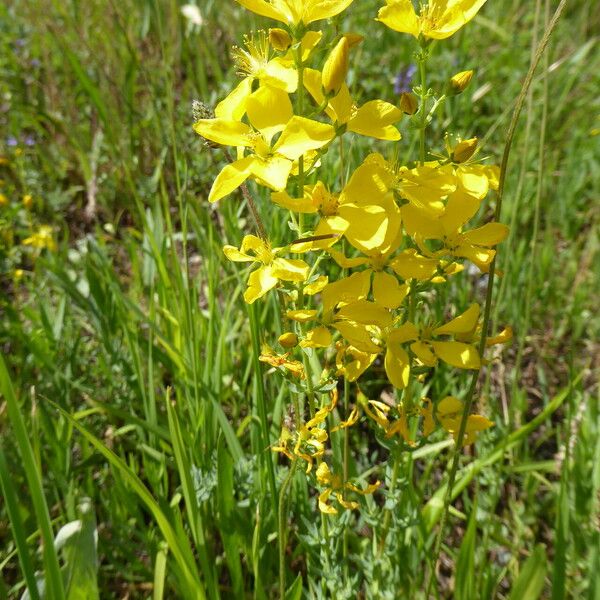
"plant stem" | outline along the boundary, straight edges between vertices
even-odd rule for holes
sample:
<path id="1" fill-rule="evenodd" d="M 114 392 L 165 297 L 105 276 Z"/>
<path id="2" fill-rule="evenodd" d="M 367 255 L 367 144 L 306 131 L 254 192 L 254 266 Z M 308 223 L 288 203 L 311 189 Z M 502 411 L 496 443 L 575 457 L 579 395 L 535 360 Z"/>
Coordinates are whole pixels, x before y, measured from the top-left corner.
<path id="1" fill-rule="evenodd" d="M 421 106 L 420 121 L 420 146 L 419 161 L 422 166 L 425 161 L 426 152 L 425 151 L 425 133 L 427 126 L 427 113 L 426 108 L 427 98 L 426 75 L 426 63 L 428 56 L 425 49 L 422 45 L 418 58 L 420 78 L 420 102 Z"/>
<path id="2" fill-rule="evenodd" d="M 507 168 L 515 132 L 517 127 L 520 115 L 537 67 L 560 18 L 566 6 L 566 0 L 561 0 L 550 22 L 538 47 L 518 97 L 508 131 L 502 159 L 497 202 L 494 218 L 497 222 L 500 218 L 506 180 Z M 433 554 L 433 564 L 436 565 L 439 559 L 440 550 L 456 476 L 468 417 L 472 407 L 480 369 L 473 373 L 467 394 L 455 447 L 444 500 L 444 506 Z M 495 256 L 490 266 L 481 337 L 479 345 L 479 354 L 483 357 L 489 325 L 496 263 Z M 435 572 L 430 572 L 427 595 L 428 597 L 435 576 Z"/>

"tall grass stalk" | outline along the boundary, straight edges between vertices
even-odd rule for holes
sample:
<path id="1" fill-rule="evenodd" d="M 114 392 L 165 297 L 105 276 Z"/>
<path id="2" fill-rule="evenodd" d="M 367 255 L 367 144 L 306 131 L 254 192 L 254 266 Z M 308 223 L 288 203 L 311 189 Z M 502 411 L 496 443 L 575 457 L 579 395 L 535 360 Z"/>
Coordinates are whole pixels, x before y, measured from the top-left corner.
<path id="1" fill-rule="evenodd" d="M 554 14 L 545 31 L 524 81 L 522 89 L 518 97 L 513 115 L 508 129 L 506 141 L 502 158 L 497 202 L 495 211 L 494 220 L 498 221 L 501 214 L 508 164 L 515 132 L 518 124 L 521 112 L 536 70 L 559 20 L 565 9 L 568 0 L 561 0 Z M 444 507 L 440 524 L 433 551 L 434 565 L 438 562 L 454 485 L 459 463 L 468 417 L 473 406 L 480 370 L 476 370 L 473 375 L 467 393 L 457 439 L 453 454 L 444 501 Z M 480 356 L 484 356 L 487 336 L 489 330 L 494 280 L 496 268 L 496 261 L 495 256 L 490 266 L 486 295 L 483 323 L 479 351 Z M 436 576 L 435 572 L 430 572 L 427 589 L 430 590 Z"/>

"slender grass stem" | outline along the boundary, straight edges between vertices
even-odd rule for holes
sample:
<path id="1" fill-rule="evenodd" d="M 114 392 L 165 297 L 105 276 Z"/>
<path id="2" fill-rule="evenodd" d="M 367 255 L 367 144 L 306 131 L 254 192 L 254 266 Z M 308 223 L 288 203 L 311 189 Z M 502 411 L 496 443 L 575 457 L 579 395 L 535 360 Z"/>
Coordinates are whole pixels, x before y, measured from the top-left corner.
<path id="1" fill-rule="evenodd" d="M 560 18 L 567 4 L 567 0 L 561 0 L 553 16 L 544 33 L 529 69 L 518 97 L 508 131 L 502 159 L 498 195 L 494 219 L 499 220 L 501 212 L 507 173 L 507 168 L 516 129 L 522 109 L 538 65 Z M 476 370 L 473 374 L 467 393 L 448 479 L 448 483 L 444 497 L 444 506 L 434 548 L 433 559 L 433 564 L 437 565 L 454 486 L 460 458 L 467 421 L 474 401 L 475 391 L 480 370 Z M 483 356 L 485 348 L 490 319 L 496 263 L 495 257 L 490 266 L 481 337 L 479 345 L 479 355 Z M 435 577 L 435 572 L 430 572 L 427 590 L 428 596 Z"/>
<path id="2" fill-rule="evenodd" d="M 278 530 L 279 552 L 279 596 L 281 600 L 285 600 L 286 584 L 286 569 L 285 552 L 287 543 L 286 528 L 286 497 L 288 489 L 292 481 L 297 465 L 297 459 L 294 459 L 291 464 L 287 475 L 281 486 L 279 498 L 278 515 Z"/>

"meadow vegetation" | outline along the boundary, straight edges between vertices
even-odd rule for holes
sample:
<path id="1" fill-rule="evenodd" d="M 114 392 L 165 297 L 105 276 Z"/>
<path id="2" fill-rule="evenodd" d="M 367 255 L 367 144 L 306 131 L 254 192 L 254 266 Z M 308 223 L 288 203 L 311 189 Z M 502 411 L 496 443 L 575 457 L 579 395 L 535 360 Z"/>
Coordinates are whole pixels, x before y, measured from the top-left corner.
<path id="1" fill-rule="evenodd" d="M 534 74 L 512 144 L 499 220 L 510 228 L 498 254 L 490 317 L 494 335 L 509 324 L 514 336 L 479 373 L 473 411 L 493 423 L 459 453 L 444 424 L 420 439 L 424 412 L 394 444 L 361 412 L 353 426 L 331 431 L 370 399 L 392 407 L 395 391 L 381 355 L 356 386 L 340 382 L 338 406 L 320 414 L 333 444 L 310 474 L 282 437 L 282 426 L 293 430 L 306 389 L 259 358 L 291 327 L 282 316 L 280 292 L 248 300 L 248 269 L 227 259 L 257 227 L 245 194 L 250 193 L 272 245 L 285 246 L 305 234 L 300 223 L 269 200 L 271 192 L 253 183 L 213 204 L 207 201 L 215 178 L 232 158 L 193 131 L 209 136 L 198 124 L 239 82 L 230 47 L 243 45 L 243 33 L 278 26 L 228 0 L 202 0 L 196 10 L 175 0 L 110 0 L 92 3 L 12 0 L 0 6 L 0 503 L 0 598 L 64 598 L 274 598 L 283 590 L 285 598 L 600 598 L 600 418 L 598 380 L 600 369 L 600 184 L 599 15 L 593 2 L 569 0 Z M 436 160 L 458 141 L 477 137 L 480 164 L 500 166 L 512 115 L 530 65 L 558 1 L 488 1 L 474 19 L 448 39 L 436 43 L 427 64 L 427 87 L 443 91 L 454 74 L 474 69 L 468 88 L 445 101 L 425 131 L 424 142 Z M 380 99 L 399 106 L 401 94 L 419 86 L 415 40 L 374 21 L 383 1 L 356 0 L 341 16 L 311 25 L 327 38 L 314 60 L 322 65 L 340 33 L 359 32 L 365 39 L 351 50 L 346 82 L 357 105 Z M 338 189 L 371 152 L 379 152 L 395 164 L 418 164 L 421 144 L 415 120 L 406 114 L 395 123 L 403 138 L 393 142 L 350 134 L 323 158 L 324 178 Z M 431 293 L 421 290 L 431 314 L 444 323 L 486 299 L 487 274 L 467 264 L 464 271 Z M 465 397 L 472 373 L 440 364 L 434 378 L 414 382 L 432 398 Z M 360 489 L 347 509 L 315 485 L 314 471 L 324 463 L 337 468 Z M 318 405 L 325 410 L 338 389 L 333 356 Z M 491 189 L 473 227 L 493 220 L 498 195 Z M 343 278 L 349 267 L 324 258 L 332 278 Z M 450 507 L 444 505 L 454 455 L 457 459 Z M 314 368 L 316 352 L 310 351 L 301 368 Z M 308 403 L 301 414 L 314 419 L 314 406 Z"/>

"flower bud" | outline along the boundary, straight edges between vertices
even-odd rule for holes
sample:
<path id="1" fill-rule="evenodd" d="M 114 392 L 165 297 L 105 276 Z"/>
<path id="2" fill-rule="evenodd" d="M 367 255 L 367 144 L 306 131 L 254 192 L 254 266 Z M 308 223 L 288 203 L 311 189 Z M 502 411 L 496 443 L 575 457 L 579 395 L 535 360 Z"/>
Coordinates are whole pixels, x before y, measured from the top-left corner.
<path id="1" fill-rule="evenodd" d="M 295 333 L 291 332 L 287 332 L 279 336 L 278 340 L 281 346 L 285 348 L 291 348 L 295 347 L 298 343 L 298 337 Z"/>
<path id="2" fill-rule="evenodd" d="M 450 95 L 456 95 L 462 93 L 466 89 L 470 83 L 473 76 L 473 70 L 468 70 L 455 74 L 450 80 Z"/>
<path id="3" fill-rule="evenodd" d="M 470 159 L 474 153 L 477 147 L 478 142 L 478 138 L 471 138 L 471 139 L 460 141 L 455 147 L 452 154 L 452 158 L 453 162 L 458 163 L 463 163 Z"/>
<path id="4" fill-rule="evenodd" d="M 2 207 L 8 205 L 9 201 L 7 197 L 4 194 L 0 193 L 0 207 Z"/>
<path id="5" fill-rule="evenodd" d="M 342 37 L 330 54 L 325 63 L 322 73 L 322 84 L 326 93 L 332 92 L 337 93 L 344 82 L 349 66 L 349 43 L 347 37 Z"/>
<path id="6" fill-rule="evenodd" d="M 27 194 L 23 196 L 22 200 L 23 206 L 27 209 L 31 208 L 31 207 L 33 203 L 33 199 L 31 195 Z"/>
<path id="7" fill-rule="evenodd" d="M 404 114 L 412 115 L 416 113 L 418 106 L 418 102 L 416 97 L 413 93 L 409 92 L 403 92 L 400 96 L 399 108 Z"/>
<path id="8" fill-rule="evenodd" d="M 273 28 L 269 30 L 269 42 L 272 47 L 276 50 L 281 51 L 286 51 L 290 47 L 292 43 L 292 39 L 288 32 L 280 28 Z"/>

